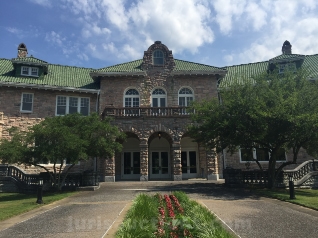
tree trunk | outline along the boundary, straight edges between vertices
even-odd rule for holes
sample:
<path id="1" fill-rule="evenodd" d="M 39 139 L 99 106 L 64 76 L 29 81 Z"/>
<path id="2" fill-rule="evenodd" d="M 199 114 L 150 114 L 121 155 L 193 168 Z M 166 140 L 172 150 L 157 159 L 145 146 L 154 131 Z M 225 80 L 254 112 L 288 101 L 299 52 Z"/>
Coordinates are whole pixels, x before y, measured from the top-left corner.
<path id="1" fill-rule="evenodd" d="M 269 189 L 273 189 L 275 187 L 276 175 L 276 155 L 273 150 L 272 153 L 271 152 L 270 157 L 268 171 L 268 187 Z"/>

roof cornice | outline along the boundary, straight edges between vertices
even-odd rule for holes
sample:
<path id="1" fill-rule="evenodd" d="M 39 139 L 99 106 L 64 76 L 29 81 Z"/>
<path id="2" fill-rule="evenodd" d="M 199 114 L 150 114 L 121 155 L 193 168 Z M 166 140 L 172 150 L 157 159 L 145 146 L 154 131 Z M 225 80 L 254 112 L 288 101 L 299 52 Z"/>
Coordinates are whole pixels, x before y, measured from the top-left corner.
<path id="1" fill-rule="evenodd" d="M 179 70 L 181 71 L 173 71 L 172 70 L 171 75 L 226 75 L 227 71 L 228 70 L 217 70 L 213 71 L 199 70 L 192 71 L 182 70 L 183 71 Z"/>
<path id="2" fill-rule="evenodd" d="M 95 94 L 99 94 L 100 90 L 94 89 L 88 89 L 78 88 L 68 87 L 52 86 L 44 85 L 30 84 L 18 83 L 4 82 L 0 82 L 0 87 L 8 87 L 27 88 L 34 88 L 44 90 L 64 91 L 72 92 L 89 93 Z"/>
<path id="3" fill-rule="evenodd" d="M 146 72 L 142 71 L 140 72 L 91 72 L 89 73 L 91 77 L 99 77 L 106 76 L 110 77 L 123 76 L 146 76 Z"/>

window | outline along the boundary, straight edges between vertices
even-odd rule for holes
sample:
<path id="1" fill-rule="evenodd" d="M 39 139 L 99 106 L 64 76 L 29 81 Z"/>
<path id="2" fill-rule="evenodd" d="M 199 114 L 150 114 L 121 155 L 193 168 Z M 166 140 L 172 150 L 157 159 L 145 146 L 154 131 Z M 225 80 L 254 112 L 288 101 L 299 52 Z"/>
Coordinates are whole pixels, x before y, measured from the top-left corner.
<path id="1" fill-rule="evenodd" d="M 32 112 L 33 108 L 33 94 L 31 93 L 22 93 L 21 101 L 21 105 L 20 110 L 22 112 Z"/>
<path id="2" fill-rule="evenodd" d="M 164 63 L 164 55 L 162 51 L 160 50 L 155 50 L 153 53 L 153 64 L 156 65 L 163 65 Z"/>
<path id="3" fill-rule="evenodd" d="M 37 78 L 38 74 L 38 68 L 30 67 L 22 66 L 21 71 L 21 75 L 30 76 L 36 76 Z"/>
<path id="4" fill-rule="evenodd" d="M 245 162 L 249 161 L 251 162 L 254 160 L 252 159 L 257 159 L 258 161 L 263 162 L 269 161 L 270 156 L 269 151 L 268 149 L 264 148 L 240 148 L 240 156 L 241 162 Z M 286 161 L 286 154 L 284 149 L 280 149 L 277 156 L 278 156 L 277 161 Z"/>
<path id="5" fill-rule="evenodd" d="M 127 90 L 124 96 L 124 107 L 139 107 L 139 92 L 135 89 L 130 89 L 128 90 Z M 139 115 L 139 109 L 125 109 L 125 115 Z"/>
<path id="6" fill-rule="evenodd" d="M 66 96 L 57 96 L 56 107 L 56 115 L 64 115 L 74 113 L 80 113 L 83 115 L 88 115 L 89 113 L 89 98 L 72 97 Z"/>
<path id="7" fill-rule="evenodd" d="M 296 64 L 294 63 L 289 63 L 285 64 L 280 64 L 279 67 L 279 74 L 281 74 L 285 72 L 286 71 L 296 72 Z"/>
<path id="8" fill-rule="evenodd" d="M 193 93 L 191 89 L 187 88 L 183 88 L 179 90 L 179 97 L 178 95 L 179 102 L 179 106 L 186 107 L 190 106 L 190 105 L 193 100 Z M 185 114 L 186 112 L 187 114 L 186 109 L 182 109 L 182 113 Z"/>
<path id="9" fill-rule="evenodd" d="M 166 107 L 166 92 L 162 89 L 154 89 L 152 93 L 152 107 Z M 166 112 L 166 110 L 162 109 L 153 109 L 152 112 L 154 114 L 165 114 Z"/>

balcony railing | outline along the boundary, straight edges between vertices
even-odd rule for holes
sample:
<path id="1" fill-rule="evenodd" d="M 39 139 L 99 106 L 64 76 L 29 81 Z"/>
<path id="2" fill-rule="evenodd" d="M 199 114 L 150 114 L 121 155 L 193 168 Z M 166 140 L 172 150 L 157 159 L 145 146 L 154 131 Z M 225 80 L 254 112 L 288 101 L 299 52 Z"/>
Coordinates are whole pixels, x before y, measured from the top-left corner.
<path id="1" fill-rule="evenodd" d="M 191 113 L 191 109 L 187 107 L 123 107 L 119 108 L 119 107 L 116 108 L 112 106 L 107 106 L 104 108 L 103 115 L 105 116 L 126 117 L 138 117 L 142 116 L 157 117 L 162 117 L 181 116 L 189 116 Z"/>

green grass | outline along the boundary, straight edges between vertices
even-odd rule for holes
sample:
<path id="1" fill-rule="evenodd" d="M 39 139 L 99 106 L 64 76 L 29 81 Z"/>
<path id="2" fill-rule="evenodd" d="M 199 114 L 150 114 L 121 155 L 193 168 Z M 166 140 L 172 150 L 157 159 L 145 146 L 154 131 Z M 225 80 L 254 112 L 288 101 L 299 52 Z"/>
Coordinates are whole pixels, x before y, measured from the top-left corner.
<path id="1" fill-rule="evenodd" d="M 158 209 L 159 205 L 158 198 L 154 196 L 150 196 L 142 194 L 137 196 L 132 206 L 127 213 L 124 220 L 116 234 L 116 238 L 147 238 L 156 237 L 155 232 L 157 231 L 158 219 L 159 214 Z M 232 237 L 220 224 L 212 213 L 206 208 L 194 201 L 190 200 L 186 194 L 182 192 L 175 192 L 172 194 L 177 197 L 181 206 L 184 210 L 184 215 L 178 214 L 174 220 L 173 219 L 174 224 L 178 224 L 181 228 L 185 228 L 189 230 L 194 237 L 207 238 L 215 237 L 226 238 Z M 170 237 L 170 233 L 166 233 L 166 235 L 161 237 Z M 178 237 L 184 237 L 183 235 Z M 167 210 L 166 215 L 167 217 Z"/>
<path id="2" fill-rule="evenodd" d="M 44 203 L 40 205 L 36 203 L 37 198 L 36 194 L 29 195 L 25 194 L 13 193 L 0 193 L 0 221 L 4 220 L 9 218 L 26 212 L 39 207 L 67 197 L 75 193 L 73 192 L 66 192 L 64 193 L 51 193 L 43 194 L 43 201 Z"/>
<path id="3" fill-rule="evenodd" d="M 260 189 L 256 190 L 256 194 L 257 193 L 268 197 L 275 198 L 280 200 L 289 202 L 300 205 L 317 210 L 318 210 L 318 190 L 316 189 L 295 189 L 295 195 L 296 199 L 289 199 L 289 190 L 283 189 L 276 189 L 272 190 L 264 189 Z"/>

